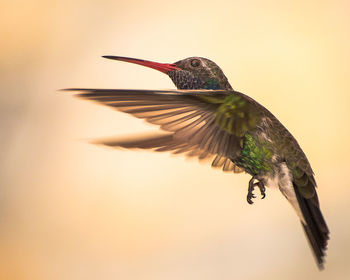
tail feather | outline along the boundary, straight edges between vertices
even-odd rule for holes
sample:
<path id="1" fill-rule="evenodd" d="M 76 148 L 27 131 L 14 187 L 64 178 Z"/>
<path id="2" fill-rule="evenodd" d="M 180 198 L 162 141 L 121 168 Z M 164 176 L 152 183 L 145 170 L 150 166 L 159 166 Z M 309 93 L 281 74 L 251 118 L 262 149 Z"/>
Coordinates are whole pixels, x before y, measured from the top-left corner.
<path id="1" fill-rule="evenodd" d="M 294 190 L 303 216 L 306 223 L 301 222 L 304 230 L 314 254 L 318 265 L 320 269 L 323 269 L 324 263 L 325 252 L 327 248 L 327 245 L 329 237 L 329 231 L 325 221 L 321 212 L 319 206 L 318 198 L 316 192 L 312 198 L 304 198 L 300 193 L 297 186 L 293 183 Z"/>

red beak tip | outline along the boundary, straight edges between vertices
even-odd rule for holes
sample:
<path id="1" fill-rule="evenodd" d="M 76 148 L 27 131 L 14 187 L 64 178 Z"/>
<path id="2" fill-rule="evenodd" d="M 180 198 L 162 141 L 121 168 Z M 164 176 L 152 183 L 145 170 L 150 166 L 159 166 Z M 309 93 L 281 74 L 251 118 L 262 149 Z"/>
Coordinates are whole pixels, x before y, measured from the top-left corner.
<path id="1" fill-rule="evenodd" d="M 108 55 L 104 55 L 103 58 L 117 60 L 131 63 L 136 64 L 155 69 L 164 73 L 167 74 L 172 71 L 179 70 L 181 70 L 176 64 L 160 63 L 150 61 L 139 59 L 131 58 L 127 57 L 113 56 Z"/>

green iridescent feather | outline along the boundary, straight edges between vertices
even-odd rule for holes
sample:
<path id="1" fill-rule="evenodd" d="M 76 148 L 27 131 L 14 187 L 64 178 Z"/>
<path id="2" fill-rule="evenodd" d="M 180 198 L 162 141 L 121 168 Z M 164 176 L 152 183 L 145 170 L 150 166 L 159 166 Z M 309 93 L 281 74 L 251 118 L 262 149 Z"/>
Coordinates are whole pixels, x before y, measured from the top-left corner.
<path id="1" fill-rule="evenodd" d="M 243 168 L 252 174 L 262 174 L 267 172 L 272 169 L 271 163 L 271 159 L 273 155 L 272 147 L 267 141 L 257 137 L 253 137 L 251 134 L 246 134 L 243 139 L 243 148 L 241 153 L 241 157 L 237 161 L 238 166 Z"/>
<path id="2" fill-rule="evenodd" d="M 230 134 L 234 134 L 238 137 L 242 137 L 249 131 L 255 129 L 258 122 L 261 118 L 261 114 L 258 110 L 254 110 L 253 105 L 243 97 L 239 95 L 235 94 L 230 94 L 224 98 L 220 98 L 207 96 L 200 97 L 209 103 L 218 105 L 216 113 L 216 124 L 226 131 Z"/>

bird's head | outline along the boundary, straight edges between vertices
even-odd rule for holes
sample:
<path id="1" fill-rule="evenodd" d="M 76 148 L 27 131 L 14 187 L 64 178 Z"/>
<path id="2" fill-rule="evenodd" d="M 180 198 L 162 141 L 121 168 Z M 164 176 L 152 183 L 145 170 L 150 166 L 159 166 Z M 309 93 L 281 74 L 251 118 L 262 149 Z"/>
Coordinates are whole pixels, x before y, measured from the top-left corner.
<path id="1" fill-rule="evenodd" d="M 224 89 L 232 89 L 226 77 L 220 67 L 215 63 L 209 59 L 198 57 L 190 57 L 170 64 L 166 63 L 161 63 L 138 59 L 118 56 L 102 56 L 105 58 L 117 60 L 141 65 L 158 70 L 168 75 L 172 80 L 178 89 Z"/>

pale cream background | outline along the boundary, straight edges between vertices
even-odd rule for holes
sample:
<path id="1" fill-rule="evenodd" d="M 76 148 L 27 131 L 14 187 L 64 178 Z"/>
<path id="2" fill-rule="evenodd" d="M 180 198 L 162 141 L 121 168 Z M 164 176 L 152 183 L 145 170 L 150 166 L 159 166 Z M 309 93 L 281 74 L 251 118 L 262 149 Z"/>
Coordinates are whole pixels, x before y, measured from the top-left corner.
<path id="1" fill-rule="evenodd" d="M 186 279 L 350 279 L 349 133 L 350 77 L 350 1 L 102 1 L 13 1 L 1 1 L 0 15 L 1 49 L 0 141 L 2 149 L 0 160 L 0 279 Z M 296 216 L 291 208 L 277 191 L 268 190 L 266 199 L 249 206 L 245 199 L 249 175 L 226 174 L 195 162 L 165 154 L 113 150 L 87 144 L 84 139 L 148 131 L 155 128 L 129 116 L 95 104 L 73 98 L 70 94 L 55 91 L 67 87 L 136 88 L 159 89 L 174 88 L 169 78 L 159 72 L 134 65 L 102 59 L 100 55 L 120 55 L 166 62 L 173 62 L 189 56 L 202 56 L 212 59 L 222 67 L 234 88 L 251 96 L 270 109 L 296 137 L 311 161 L 316 176 L 322 209 L 331 231 L 326 270 L 319 273 Z"/>

